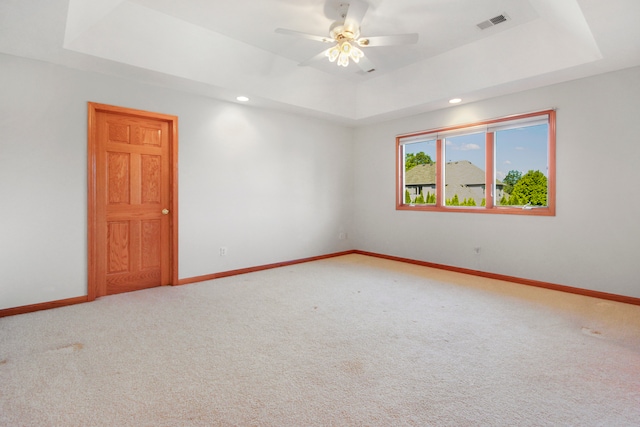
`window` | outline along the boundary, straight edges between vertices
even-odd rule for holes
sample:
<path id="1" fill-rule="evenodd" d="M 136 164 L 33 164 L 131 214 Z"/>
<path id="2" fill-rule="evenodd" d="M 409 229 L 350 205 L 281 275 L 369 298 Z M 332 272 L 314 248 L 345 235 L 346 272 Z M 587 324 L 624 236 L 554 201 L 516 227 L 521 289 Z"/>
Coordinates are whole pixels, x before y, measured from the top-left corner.
<path id="1" fill-rule="evenodd" d="M 470 124 L 401 135 L 396 138 L 397 150 L 397 194 L 396 207 L 400 210 L 414 210 L 535 215 L 555 216 L 555 111 L 548 110 Z"/>

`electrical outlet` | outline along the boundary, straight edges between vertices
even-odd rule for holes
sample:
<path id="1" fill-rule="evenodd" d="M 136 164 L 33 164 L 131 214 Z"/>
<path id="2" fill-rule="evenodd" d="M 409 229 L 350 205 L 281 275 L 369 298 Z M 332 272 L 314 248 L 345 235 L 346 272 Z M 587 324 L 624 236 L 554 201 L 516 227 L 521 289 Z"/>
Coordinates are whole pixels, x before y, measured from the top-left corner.
<path id="1" fill-rule="evenodd" d="M 343 232 L 340 232 L 338 236 L 339 240 L 344 240 L 348 238 L 348 237 L 347 233 Z"/>
<path id="2" fill-rule="evenodd" d="M 226 256 L 227 254 L 227 247 L 220 247 L 219 250 L 219 255 L 222 256 Z"/>

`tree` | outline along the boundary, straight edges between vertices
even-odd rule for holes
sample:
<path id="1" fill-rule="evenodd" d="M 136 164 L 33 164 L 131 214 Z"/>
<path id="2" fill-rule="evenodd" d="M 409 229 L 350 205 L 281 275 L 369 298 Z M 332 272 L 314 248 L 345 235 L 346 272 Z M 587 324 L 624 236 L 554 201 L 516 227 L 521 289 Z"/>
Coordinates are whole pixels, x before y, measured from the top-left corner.
<path id="1" fill-rule="evenodd" d="M 405 171 L 406 171 L 418 165 L 429 164 L 433 164 L 433 162 L 429 155 L 428 155 L 423 152 L 419 152 L 415 154 L 413 153 L 406 153 L 405 158 Z"/>
<path id="2" fill-rule="evenodd" d="M 530 170 L 515 184 L 512 195 L 518 198 L 519 204 L 530 204 L 536 206 L 547 206 L 547 178 L 543 173 L 538 170 L 534 171 Z"/>
<path id="3" fill-rule="evenodd" d="M 506 176 L 503 180 L 503 185 L 504 183 L 503 189 L 505 193 L 511 194 L 515 186 L 522 176 L 522 172 L 515 170 L 510 170 Z"/>
<path id="4" fill-rule="evenodd" d="M 405 204 L 411 204 L 411 199 L 409 190 L 405 190 Z"/>

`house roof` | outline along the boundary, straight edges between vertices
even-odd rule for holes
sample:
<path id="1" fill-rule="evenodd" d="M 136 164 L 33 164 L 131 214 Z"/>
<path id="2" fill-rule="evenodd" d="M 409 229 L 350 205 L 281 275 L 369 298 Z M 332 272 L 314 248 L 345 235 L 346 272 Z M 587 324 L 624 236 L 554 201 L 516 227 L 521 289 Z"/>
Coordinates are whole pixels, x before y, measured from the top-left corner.
<path id="1" fill-rule="evenodd" d="M 445 171 L 445 182 L 447 186 L 474 185 L 485 185 L 485 173 L 486 172 L 469 161 L 465 160 L 448 162 L 447 161 Z M 430 164 L 418 165 L 405 172 L 405 185 L 435 185 L 436 163 Z M 502 181 L 496 180 L 497 184 L 501 185 Z"/>
<path id="2" fill-rule="evenodd" d="M 434 163 L 432 164 L 427 164 L 417 165 L 405 172 L 405 185 L 435 185 L 436 164 Z"/>

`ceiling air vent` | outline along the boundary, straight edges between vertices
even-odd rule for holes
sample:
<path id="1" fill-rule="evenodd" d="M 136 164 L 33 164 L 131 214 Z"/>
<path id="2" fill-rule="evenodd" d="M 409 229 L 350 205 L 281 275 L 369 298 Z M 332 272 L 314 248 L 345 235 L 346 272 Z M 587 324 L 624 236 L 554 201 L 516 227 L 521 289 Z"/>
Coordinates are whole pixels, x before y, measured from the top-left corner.
<path id="1" fill-rule="evenodd" d="M 494 26 L 507 21 L 509 19 L 507 15 L 503 13 L 503 14 L 497 16 L 489 19 L 478 24 L 477 23 L 477 27 L 483 30 Z"/>

